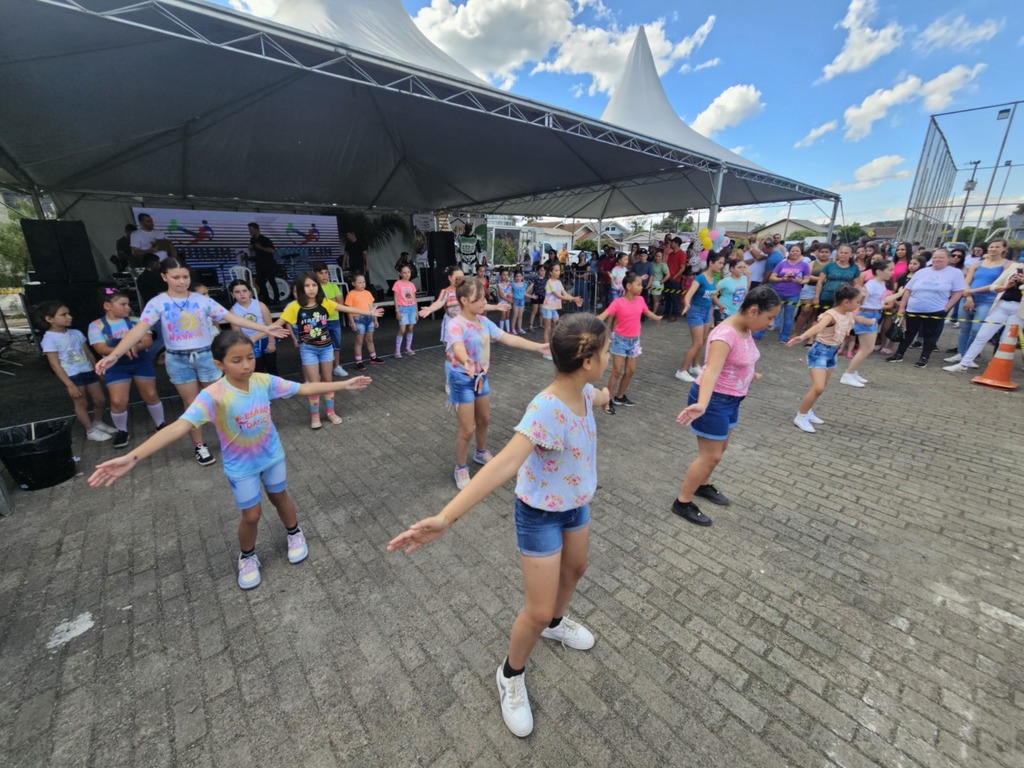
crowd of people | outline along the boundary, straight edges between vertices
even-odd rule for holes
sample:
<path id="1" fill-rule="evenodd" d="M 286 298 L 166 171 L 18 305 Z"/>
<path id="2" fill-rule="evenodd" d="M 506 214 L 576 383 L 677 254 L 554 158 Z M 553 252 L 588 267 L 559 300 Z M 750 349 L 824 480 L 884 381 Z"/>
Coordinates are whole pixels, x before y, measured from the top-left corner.
<path id="1" fill-rule="evenodd" d="M 538 265 L 529 278 L 517 268 L 478 266 L 474 277 L 453 266 L 435 302 L 418 310 L 409 266 L 400 262 L 393 290 L 396 322 L 395 357 L 414 355 L 413 330 L 419 318 L 444 309 L 440 335 L 445 347 L 445 390 L 456 417 L 453 479 L 459 494 L 438 514 L 420 520 L 390 542 L 389 550 L 413 550 L 435 539 L 507 480 L 516 477 L 515 527 L 526 598 L 495 676 L 503 718 L 512 733 L 525 737 L 534 727 L 523 671 L 538 639 L 549 638 L 568 648 L 586 650 L 596 642 L 588 628 L 566 616 L 576 585 L 586 569 L 591 500 L 597 487 L 596 412 L 637 405 L 627 394 L 641 354 L 642 323 L 687 319 L 690 343 L 674 376 L 691 385 L 676 422 L 691 427 L 698 453 L 686 469 L 671 508 L 677 516 L 700 527 L 713 524 L 696 500 L 727 507 L 731 500 L 711 482 L 739 422 L 740 406 L 757 374 L 758 342 L 774 328 L 786 346 L 806 345 L 810 387 L 797 408 L 793 424 L 809 434 L 825 423 L 814 411 L 842 354 L 850 360 L 840 382 L 859 389 L 867 384 L 859 366 L 869 355 L 896 343 L 886 360 L 897 363 L 919 343 L 918 367 L 927 366 L 949 312 L 958 307 L 957 370 L 967 370 L 997 330 L 1020 316 L 1022 265 L 1008 258 L 1006 241 L 994 240 L 968 265 L 966 254 L 902 243 L 890 252 L 866 244 L 784 244 L 771 239 L 704 253 L 677 237 L 623 254 L 608 250 L 596 261 L 600 314 L 576 310 L 586 302 L 572 291 L 579 270 L 564 281 L 558 257 Z M 47 329 L 42 348 L 71 396 L 88 437 L 128 448 L 127 402 L 134 381 L 157 429 L 143 444 L 95 467 L 90 486 L 109 485 L 150 455 L 189 435 L 200 466 L 216 463 L 201 434 L 208 421 L 217 430 L 224 467 L 239 513 L 238 585 L 249 590 L 262 582 L 256 540 L 264 491 L 283 522 L 289 563 L 300 563 L 309 553 L 288 489 L 283 448 L 271 418 L 272 399 L 307 396 L 312 430 L 321 428 L 320 399 L 330 423 L 342 423 L 333 399 L 337 391 L 364 389 L 372 383 L 366 375 L 348 378 L 339 361 L 342 314 L 355 334 L 356 369 L 363 370 L 364 343 L 372 365 L 382 365 L 372 339 L 384 310 L 357 274 L 343 303 L 323 263 L 295 276 L 292 299 L 276 321 L 242 280 L 229 287 L 235 303 L 230 311 L 197 291 L 187 266 L 170 255 L 158 267 L 164 288 L 133 318 L 127 297 L 115 291 L 103 296 L 103 315 L 90 326 L 88 338 L 72 329 L 69 309 L 56 301 L 39 309 Z M 554 379 L 532 400 L 509 443 L 495 455 L 488 449 L 490 344 L 499 343 L 552 360 Z M 183 402 L 184 414 L 166 425 L 150 353 L 157 335 L 165 349 L 167 373 Z M 303 384 L 277 377 L 274 346 L 288 337 L 299 347 Z M 99 378 L 106 379 L 114 427 L 104 424 L 106 400 Z M 470 441 L 475 441 L 472 461 L 482 467 L 473 478 L 469 473 Z M 524 337 L 536 328 L 544 334 L 535 342 Z"/>

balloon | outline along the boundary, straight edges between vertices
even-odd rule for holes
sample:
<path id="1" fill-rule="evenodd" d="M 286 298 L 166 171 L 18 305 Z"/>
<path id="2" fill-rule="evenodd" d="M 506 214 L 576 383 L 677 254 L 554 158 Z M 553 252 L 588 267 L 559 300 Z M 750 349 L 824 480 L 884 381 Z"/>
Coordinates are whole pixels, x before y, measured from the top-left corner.
<path id="1" fill-rule="evenodd" d="M 699 230 L 698 236 L 700 241 L 702 245 L 705 249 L 711 249 L 713 245 L 713 240 L 709 237 L 709 232 L 706 228 Z"/>
<path id="2" fill-rule="evenodd" d="M 706 249 L 701 251 L 700 256 L 701 260 L 705 262 L 706 263 L 708 258 L 709 250 L 711 249 Z"/>
<path id="3" fill-rule="evenodd" d="M 731 239 L 727 237 L 723 237 L 720 248 L 721 249 L 728 247 L 732 245 Z"/>
<path id="4" fill-rule="evenodd" d="M 710 230 L 708 233 L 709 238 L 714 242 L 718 240 L 724 233 L 720 233 L 717 229 L 713 230 Z"/>

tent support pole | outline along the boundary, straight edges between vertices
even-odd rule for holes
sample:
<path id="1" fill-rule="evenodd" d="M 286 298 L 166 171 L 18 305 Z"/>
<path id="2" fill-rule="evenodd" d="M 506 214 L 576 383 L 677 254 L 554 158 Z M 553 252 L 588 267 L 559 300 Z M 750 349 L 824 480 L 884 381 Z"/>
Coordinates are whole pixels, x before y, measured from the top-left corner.
<path id="1" fill-rule="evenodd" d="M 709 220 L 707 225 L 708 229 L 715 229 L 717 222 L 717 218 L 720 207 L 721 196 L 725 170 L 724 166 L 720 166 L 715 173 L 713 181 L 713 199 L 709 209 Z"/>
<path id="2" fill-rule="evenodd" d="M 826 237 L 826 241 L 831 245 L 835 227 L 836 218 L 838 214 L 839 202 L 839 198 L 836 198 L 833 204 L 833 208 L 829 223 L 828 229 Z"/>
<path id="3" fill-rule="evenodd" d="M 46 218 L 42 203 L 40 190 L 36 187 L 32 187 L 30 194 L 33 206 L 36 216 L 40 221 Z"/>

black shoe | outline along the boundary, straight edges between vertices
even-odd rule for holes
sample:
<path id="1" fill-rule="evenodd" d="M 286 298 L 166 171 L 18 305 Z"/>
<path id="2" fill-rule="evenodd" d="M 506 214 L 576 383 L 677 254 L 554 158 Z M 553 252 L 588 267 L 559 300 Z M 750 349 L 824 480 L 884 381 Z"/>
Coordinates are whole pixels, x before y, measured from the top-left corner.
<path id="1" fill-rule="evenodd" d="M 606 404 L 603 409 L 606 414 L 611 415 L 615 415 L 616 411 L 615 410 L 614 398 L 613 400 Z"/>
<path id="2" fill-rule="evenodd" d="M 712 519 L 703 514 L 693 502 L 683 503 L 677 500 L 673 501 L 672 512 L 681 517 L 694 524 L 701 526 L 710 526 L 712 523 Z"/>
<path id="3" fill-rule="evenodd" d="M 112 447 L 116 449 L 127 447 L 130 442 L 131 437 L 130 432 L 118 430 L 115 435 L 112 441 Z"/>
<path id="4" fill-rule="evenodd" d="M 920 348 L 923 346 L 923 342 L 919 340 L 915 340 L 915 341 L 911 343 L 910 348 Z"/>
<path id="5" fill-rule="evenodd" d="M 162 423 L 160 424 L 155 426 L 155 431 L 157 431 L 161 430 L 166 427 L 166 423 Z"/>
<path id="6" fill-rule="evenodd" d="M 896 353 L 887 358 L 886 357 L 886 362 L 893 363 L 899 363 L 904 360 L 904 356 L 900 353 Z"/>
<path id="7" fill-rule="evenodd" d="M 366 365 L 360 361 L 355 363 L 354 368 L 361 371 L 366 369 Z"/>
<path id="8" fill-rule="evenodd" d="M 706 484 L 698 487 L 695 494 L 719 506 L 728 507 L 731 503 L 728 498 L 723 495 L 716 487 L 710 484 Z"/>
<path id="9" fill-rule="evenodd" d="M 914 364 L 914 366 L 920 368 L 926 367 L 928 365 L 929 359 L 928 357 L 922 356 Z"/>
<path id="10" fill-rule="evenodd" d="M 959 353 L 959 351 L 957 347 L 953 347 L 955 348 L 950 348 L 945 351 L 948 353 L 955 354 Z"/>
<path id="11" fill-rule="evenodd" d="M 625 395 L 621 397 L 615 397 L 611 400 L 615 405 L 628 407 L 632 407 L 636 405 L 636 403 L 632 401 Z"/>
<path id="12" fill-rule="evenodd" d="M 211 453 L 205 444 L 197 444 L 194 449 L 196 461 L 202 466 L 208 466 L 214 464 L 217 460 Z"/>

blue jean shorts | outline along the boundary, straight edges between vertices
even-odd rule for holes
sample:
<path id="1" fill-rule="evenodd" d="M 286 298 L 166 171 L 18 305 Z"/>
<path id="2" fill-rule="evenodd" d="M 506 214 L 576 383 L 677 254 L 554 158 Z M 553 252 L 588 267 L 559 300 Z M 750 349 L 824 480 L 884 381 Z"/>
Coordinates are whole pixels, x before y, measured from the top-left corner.
<path id="1" fill-rule="evenodd" d="M 299 349 L 301 365 L 306 366 L 315 366 L 321 363 L 332 363 L 334 358 L 334 347 L 330 344 L 322 346 L 317 346 L 300 343 Z"/>
<path id="2" fill-rule="evenodd" d="M 342 334 L 341 321 L 340 320 L 328 320 L 327 324 L 332 346 L 334 350 L 341 350 Z"/>
<path id="3" fill-rule="evenodd" d="M 589 525 L 590 519 L 589 505 L 562 511 L 547 511 L 534 508 L 517 498 L 515 504 L 514 513 L 517 547 L 521 554 L 528 557 L 544 557 L 556 554 L 561 551 L 563 543 L 562 539 L 563 533 L 581 530 Z"/>
<path id="4" fill-rule="evenodd" d="M 417 321 L 417 308 L 416 304 L 411 306 L 401 306 L 397 307 L 398 317 L 398 321 L 400 325 L 415 325 Z"/>
<path id="5" fill-rule="evenodd" d="M 484 374 L 474 377 L 453 368 L 447 371 L 447 381 L 450 391 L 449 402 L 456 405 L 471 403 L 476 399 L 488 396 L 490 392 L 488 377 Z"/>
<path id="6" fill-rule="evenodd" d="M 543 319 L 557 320 L 559 316 L 558 309 L 551 309 L 546 307 L 542 307 L 541 311 Z"/>
<path id="7" fill-rule="evenodd" d="M 640 336 L 630 337 L 622 336 L 616 332 L 613 332 L 610 350 L 610 355 L 632 358 L 640 357 L 641 351 Z"/>
<path id="8" fill-rule="evenodd" d="M 688 326 L 691 327 L 703 326 L 711 322 L 711 314 L 712 304 L 704 306 L 691 304 L 686 317 Z"/>
<path id="9" fill-rule="evenodd" d="M 373 333 L 374 329 L 374 319 L 372 316 L 362 315 L 357 315 L 353 317 L 356 328 L 356 333 L 360 334 Z"/>
<path id="10" fill-rule="evenodd" d="M 210 348 L 200 350 L 178 351 L 167 350 L 165 365 L 171 383 L 177 385 L 195 382 L 210 383 L 218 381 L 222 375 L 221 371 L 215 366 Z"/>
<path id="11" fill-rule="evenodd" d="M 80 373 L 68 376 L 73 384 L 78 387 L 83 387 L 98 382 L 99 378 L 94 371 L 85 371 Z"/>
<path id="12" fill-rule="evenodd" d="M 712 440 L 727 440 L 730 433 L 738 424 L 739 408 L 744 397 L 713 392 L 705 413 L 691 423 L 691 431 L 697 436 Z M 699 385 L 695 382 L 688 393 L 687 405 L 694 405 L 699 400 Z"/>
<path id="13" fill-rule="evenodd" d="M 815 341 L 807 353 L 807 362 L 808 368 L 815 369 L 832 369 L 836 367 L 836 360 L 841 346 L 829 346 Z"/>
<path id="14" fill-rule="evenodd" d="M 105 383 L 109 385 L 132 380 L 133 378 L 156 379 L 155 369 L 148 350 L 144 350 L 134 359 L 124 357 L 119 359 L 118 363 L 111 367 L 105 373 Z"/>
<path id="15" fill-rule="evenodd" d="M 260 486 L 262 485 L 268 493 L 278 493 L 286 490 L 287 485 L 285 461 L 283 459 L 260 473 L 239 478 L 235 477 L 228 477 L 238 509 L 243 510 L 256 506 L 261 502 L 262 496 Z"/>
<path id="16" fill-rule="evenodd" d="M 513 299 L 513 308 L 525 308 L 525 299 Z"/>
<path id="17" fill-rule="evenodd" d="M 854 313 L 861 316 L 873 318 L 875 320 L 869 325 L 855 323 L 853 330 L 853 334 L 863 334 L 876 333 L 878 329 L 878 321 L 881 316 L 881 310 L 866 310 L 862 309 Z"/>

